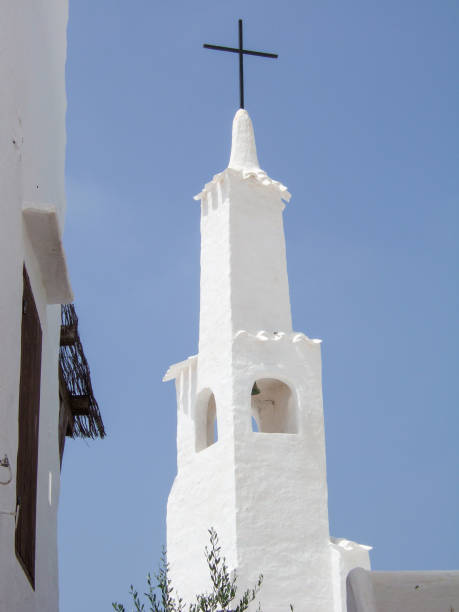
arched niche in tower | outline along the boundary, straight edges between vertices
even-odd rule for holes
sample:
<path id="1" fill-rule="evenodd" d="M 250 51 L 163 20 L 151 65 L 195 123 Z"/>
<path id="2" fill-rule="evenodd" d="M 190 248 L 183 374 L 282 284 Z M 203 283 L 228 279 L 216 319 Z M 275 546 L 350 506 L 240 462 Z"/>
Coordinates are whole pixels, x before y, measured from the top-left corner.
<path id="1" fill-rule="evenodd" d="M 213 393 L 210 389 L 203 389 L 198 395 L 196 403 L 195 418 L 195 443 L 196 453 L 208 447 L 217 442 L 218 438 L 216 407 L 215 397 Z"/>
<path id="2" fill-rule="evenodd" d="M 255 381 L 252 388 L 251 401 L 252 430 L 255 432 L 268 433 L 298 433 L 297 405 L 295 395 L 287 384 L 277 379 L 269 378 L 263 378 Z"/>

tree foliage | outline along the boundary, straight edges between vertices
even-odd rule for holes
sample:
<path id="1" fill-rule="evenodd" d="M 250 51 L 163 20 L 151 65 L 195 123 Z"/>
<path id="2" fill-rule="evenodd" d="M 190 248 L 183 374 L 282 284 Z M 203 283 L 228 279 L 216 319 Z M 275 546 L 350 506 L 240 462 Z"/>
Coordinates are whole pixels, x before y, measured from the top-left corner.
<path id="1" fill-rule="evenodd" d="M 237 602 L 237 576 L 235 572 L 229 572 L 225 556 L 222 556 L 217 534 L 214 529 L 209 529 L 210 546 L 205 548 L 205 556 L 209 570 L 212 588 L 209 593 L 196 595 L 196 603 L 189 604 L 187 612 L 245 612 L 251 603 L 255 600 L 262 585 L 263 577 L 261 573 L 254 588 L 246 589 Z M 185 612 L 186 606 L 175 590 L 168 575 L 169 566 L 167 562 L 166 553 L 163 551 L 158 572 L 154 576 L 154 581 L 149 573 L 147 579 L 147 591 L 143 594 L 146 600 L 142 600 L 137 590 L 131 585 L 130 590 L 134 612 Z M 126 608 L 121 603 L 112 603 L 115 612 L 126 612 Z M 293 605 L 289 608 L 293 612 Z M 260 605 L 257 610 L 261 612 Z"/>

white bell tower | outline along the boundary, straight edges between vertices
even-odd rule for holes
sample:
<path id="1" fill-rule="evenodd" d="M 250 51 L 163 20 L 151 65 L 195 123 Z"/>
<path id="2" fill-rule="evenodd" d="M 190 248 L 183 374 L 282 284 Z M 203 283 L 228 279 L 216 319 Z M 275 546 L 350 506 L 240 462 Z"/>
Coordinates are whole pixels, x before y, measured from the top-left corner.
<path id="1" fill-rule="evenodd" d="M 228 168 L 215 176 L 195 199 L 201 200 L 201 298 L 199 354 L 170 367 L 164 380 L 176 379 L 178 415 L 178 472 L 169 497 L 167 513 L 167 550 L 173 584 L 184 601 L 193 601 L 196 593 L 209 589 L 209 577 L 203 554 L 210 526 L 216 529 L 230 568 L 236 569 L 240 589 L 253 585 L 261 572 L 265 578 L 259 598 L 263 612 L 288 612 L 290 602 L 298 612 L 345 612 L 344 582 L 348 571 L 357 565 L 369 569 L 368 548 L 345 540 L 331 540 L 329 533 L 321 375 L 320 342 L 292 330 L 282 213 L 290 195 L 283 185 L 269 178 L 259 167 L 252 124 L 247 111 L 239 109 L 234 119 L 231 156 Z"/>

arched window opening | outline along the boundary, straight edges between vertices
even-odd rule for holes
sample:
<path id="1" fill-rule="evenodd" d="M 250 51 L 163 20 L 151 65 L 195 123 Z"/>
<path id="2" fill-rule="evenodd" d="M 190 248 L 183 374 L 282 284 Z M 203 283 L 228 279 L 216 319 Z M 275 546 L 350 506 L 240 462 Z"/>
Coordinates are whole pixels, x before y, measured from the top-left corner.
<path id="1" fill-rule="evenodd" d="M 256 381 L 252 387 L 251 400 L 252 431 L 256 432 L 271 433 L 297 433 L 297 408 L 294 395 L 288 385 L 276 379 L 264 378 Z"/>
<path id="2" fill-rule="evenodd" d="M 199 394 L 196 406 L 195 421 L 196 443 L 196 451 L 198 452 L 210 446 L 218 441 L 218 431 L 215 396 L 208 388 Z"/>

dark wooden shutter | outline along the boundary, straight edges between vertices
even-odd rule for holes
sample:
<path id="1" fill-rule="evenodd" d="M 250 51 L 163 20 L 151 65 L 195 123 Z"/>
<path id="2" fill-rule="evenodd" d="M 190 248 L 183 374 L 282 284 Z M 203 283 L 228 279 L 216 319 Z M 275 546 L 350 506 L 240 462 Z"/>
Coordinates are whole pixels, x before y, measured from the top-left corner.
<path id="1" fill-rule="evenodd" d="M 39 421 L 41 365 L 42 341 L 42 332 L 38 315 L 27 272 L 24 266 L 23 276 L 22 326 L 21 333 L 21 359 L 19 401 L 19 431 L 17 465 L 17 481 L 16 485 L 18 510 L 15 541 L 16 554 L 33 588 L 35 588 L 36 509 L 37 491 L 38 445 Z"/>

